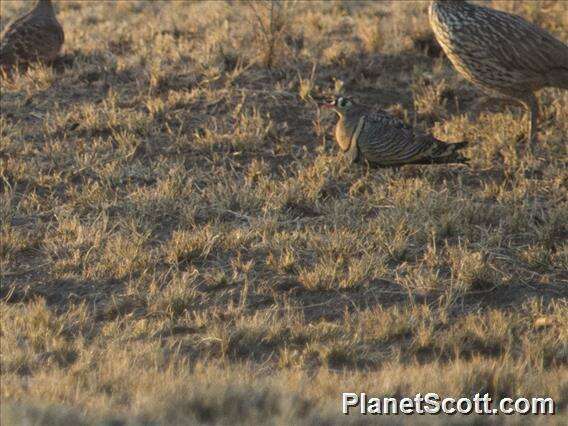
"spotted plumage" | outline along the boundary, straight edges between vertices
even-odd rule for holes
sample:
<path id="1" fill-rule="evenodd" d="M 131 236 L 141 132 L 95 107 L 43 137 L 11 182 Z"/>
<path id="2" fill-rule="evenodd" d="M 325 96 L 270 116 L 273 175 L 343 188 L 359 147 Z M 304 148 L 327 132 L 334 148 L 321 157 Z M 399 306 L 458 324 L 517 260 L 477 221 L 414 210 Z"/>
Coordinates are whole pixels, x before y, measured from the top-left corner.
<path id="1" fill-rule="evenodd" d="M 534 92 L 545 87 L 554 87 L 568 89 L 568 46 L 542 29 L 518 16 L 472 4 L 462 0 L 432 0 L 429 11 L 430 24 L 439 43 L 458 72 L 471 82 L 490 94 L 518 101 L 528 109 L 530 117 L 529 136 L 532 142 L 536 140 L 538 105 Z"/>
<path id="2" fill-rule="evenodd" d="M 382 167 L 409 164 L 425 164 L 464 163 L 468 160 L 457 151 L 467 146 L 467 142 L 448 144 L 441 141 L 432 136 L 418 132 L 408 125 L 384 111 L 373 111 L 344 97 L 339 97 L 323 107 L 333 109 L 340 117 L 335 130 L 336 140 L 342 151 L 347 154 L 351 162 L 365 161 L 372 165 Z"/>
<path id="3" fill-rule="evenodd" d="M 64 32 L 56 17 L 51 0 L 38 0 L 33 8 L 27 13 L 9 23 L 0 36 L 0 68 L 4 71 L 10 71 L 15 65 L 26 65 L 33 62 L 49 62 L 54 60 L 59 53 L 64 41 Z"/>

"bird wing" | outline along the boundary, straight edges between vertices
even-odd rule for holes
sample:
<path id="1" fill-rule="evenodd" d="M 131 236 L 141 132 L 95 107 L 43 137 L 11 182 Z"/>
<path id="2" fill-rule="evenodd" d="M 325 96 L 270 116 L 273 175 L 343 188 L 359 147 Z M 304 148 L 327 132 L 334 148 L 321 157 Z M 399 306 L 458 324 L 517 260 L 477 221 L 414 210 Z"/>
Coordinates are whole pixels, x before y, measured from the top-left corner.
<path id="1" fill-rule="evenodd" d="M 412 127 L 383 111 L 378 111 L 365 116 L 364 124 L 357 139 L 358 147 L 363 157 L 370 162 L 380 164 L 398 164 L 407 163 L 429 157 L 436 147 L 436 139 L 430 136 L 420 134 L 416 133 Z"/>
<path id="2" fill-rule="evenodd" d="M 461 31 L 470 32 L 472 42 L 492 47 L 486 51 L 493 52 L 501 65 L 512 72 L 522 70 L 540 75 L 556 68 L 568 68 L 568 46 L 564 43 L 536 25 L 531 23 L 519 16 L 496 10 L 479 6 L 474 9 L 479 19 L 473 19 L 469 22 L 478 22 L 478 25 L 462 25 Z"/>
<path id="3" fill-rule="evenodd" d="M 512 17 L 518 25 L 515 26 L 516 30 L 509 43 L 511 48 L 518 46 L 518 49 L 512 49 L 516 54 L 517 60 L 522 61 L 528 67 L 533 66 L 540 71 L 547 71 L 553 68 L 561 67 L 568 69 L 568 45 L 559 40 L 543 29 L 525 20 L 521 17 L 512 15 Z"/>

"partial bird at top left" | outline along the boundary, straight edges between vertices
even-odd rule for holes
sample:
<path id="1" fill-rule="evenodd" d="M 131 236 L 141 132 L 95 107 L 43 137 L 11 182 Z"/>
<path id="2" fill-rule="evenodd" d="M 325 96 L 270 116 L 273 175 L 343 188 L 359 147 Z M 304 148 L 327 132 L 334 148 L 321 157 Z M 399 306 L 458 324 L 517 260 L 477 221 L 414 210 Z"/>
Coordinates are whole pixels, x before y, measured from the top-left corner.
<path id="1" fill-rule="evenodd" d="M 27 66 L 31 63 L 40 62 L 48 63 L 56 59 L 64 43 L 64 31 L 56 16 L 54 8 L 51 0 L 38 0 L 32 9 L 9 23 L 0 36 L 0 70 L 7 72 L 18 66 Z"/>

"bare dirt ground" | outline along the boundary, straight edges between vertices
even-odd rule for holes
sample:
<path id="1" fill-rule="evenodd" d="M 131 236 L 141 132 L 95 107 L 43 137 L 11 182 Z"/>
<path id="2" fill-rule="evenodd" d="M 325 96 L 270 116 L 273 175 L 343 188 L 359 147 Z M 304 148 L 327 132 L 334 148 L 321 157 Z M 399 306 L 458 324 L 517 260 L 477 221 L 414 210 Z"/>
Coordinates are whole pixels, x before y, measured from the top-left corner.
<path id="1" fill-rule="evenodd" d="M 283 4 L 222 2 L 58 1 L 58 16 L 66 31 L 65 55 L 54 67 L 39 67 L 2 84 L 0 125 L 1 249 L 1 386 L 2 424 L 182 424 L 191 423 L 246 424 L 337 424 L 395 420 L 340 415 L 341 391 L 400 397 L 429 392 L 456 397 L 488 392 L 496 399 L 507 396 L 552 396 L 559 412 L 551 421 L 561 423 L 568 407 L 568 217 L 567 174 L 568 92 L 541 91 L 540 142 L 533 153 L 526 150 L 524 112 L 515 106 L 473 107 L 482 94 L 458 76 L 432 39 L 427 20 L 427 2 L 300 2 Z M 447 141 L 470 140 L 471 165 L 370 170 L 363 166 L 347 167 L 332 139 L 334 117 L 319 110 L 315 101 L 338 92 L 384 109 Z M 522 15 L 566 41 L 568 3 L 560 1 L 492 2 L 493 7 Z M 1 1 L 2 25 L 30 4 Z M 499 417 L 498 423 L 534 420 Z"/>

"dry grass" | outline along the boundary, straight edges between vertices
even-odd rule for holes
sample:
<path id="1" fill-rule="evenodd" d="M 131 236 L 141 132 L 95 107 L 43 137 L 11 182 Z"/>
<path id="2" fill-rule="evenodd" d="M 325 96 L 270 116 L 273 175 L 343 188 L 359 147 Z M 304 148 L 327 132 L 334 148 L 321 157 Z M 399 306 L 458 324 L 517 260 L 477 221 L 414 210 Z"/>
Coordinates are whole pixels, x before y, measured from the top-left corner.
<path id="1" fill-rule="evenodd" d="M 519 108 L 509 107 L 476 113 L 471 108 L 479 93 L 459 77 L 428 39 L 427 3 L 301 2 L 274 6 L 258 4 L 123 1 L 116 3 L 72 1 L 57 4 L 66 33 L 65 57 L 56 69 L 40 67 L 1 84 L 1 210 L 2 424 L 149 423 L 340 423 L 370 420 L 339 415 L 341 390 L 391 396 L 430 392 L 456 397 L 486 391 L 495 397 L 549 395 L 565 417 L 568 401 L 568 308 L 568 211 L 566 153 L 568 126 L 568 92 L 543 91 L 541 143 L 532 155 L 519 140 L 526 126 Z M 320 113 L 312 100 L 339 91 L 386 109 L 447 140 L 471 140 L 471 167 L 408 167 L 397 170 L 350 169 L 340 159 L 332 139 L 332 117 Z M 496 7 L 524 15 L 566 40 L 568 4 L 560 1 L 507 3 L 495 0 Z M 23 7 L 22 2 L 2 1 L 2 23 Z"/>

